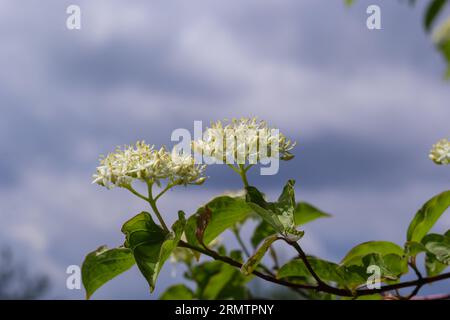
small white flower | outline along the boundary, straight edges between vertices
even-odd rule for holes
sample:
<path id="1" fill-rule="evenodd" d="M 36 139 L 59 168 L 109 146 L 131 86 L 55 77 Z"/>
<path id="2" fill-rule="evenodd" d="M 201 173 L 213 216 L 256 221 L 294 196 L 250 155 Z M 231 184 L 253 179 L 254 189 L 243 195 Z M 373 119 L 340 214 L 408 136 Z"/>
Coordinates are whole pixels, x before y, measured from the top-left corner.
<path id="1" fill-rule="evenodd" d="M 446 139 L 442 139 L 435 144 L 433 146 L 431 152 L 430 150 L 429 158 L 435 162 L 437 164 L 443 164 L 445 165 L 450 164 L 450 141 Z"/>
<path id="2" fill-rule="evenodd" d="M 206 166 L 194 165 L 194 159 L 190 156 L 184 156 L 180 162 L 178 158 L 174 158 L 163 146 L 158 150 L 143 142 L 137 142 L 135 146 L 126 146 L 122 149 L 118 147 L 115 152 L 109 154 L 104 158 L 100 160 L 100 166 L 97 167 L 97 172 L 93 176 L 93 182 L 106 187 L 111 188 L 115 186 L 128 188 L 134 179 L 148 181 L 160 184 L 160 180 L 168 179 L 170 183 L 174 185 L 183 184 L 197 184 L 201 183 L 206 179 L 203 175 Z"/>
<path id="3" fill-rule="evenodd" d="M 204 156 L 214 158 L 220 162 L 231 164 L 237 163 L 242 164 L 246 163 L 253 164 L 265 159 L 278 157 L 282 160 L 290 160 L 294 156 L 289 152 L 295 147 L 296 143 L 289 140 L 281 133 L 277 130 L 269 127 L 265 121 L 259 121 L 255 118 L 249 119 L 245 117 L 240 119 L 232 119 L 232 121 L 227 123 L 219 121 L 212 123 L 210 127 L 206 129 L 203 134 L 203 138 L 192 143 L 194 151 Z"/>

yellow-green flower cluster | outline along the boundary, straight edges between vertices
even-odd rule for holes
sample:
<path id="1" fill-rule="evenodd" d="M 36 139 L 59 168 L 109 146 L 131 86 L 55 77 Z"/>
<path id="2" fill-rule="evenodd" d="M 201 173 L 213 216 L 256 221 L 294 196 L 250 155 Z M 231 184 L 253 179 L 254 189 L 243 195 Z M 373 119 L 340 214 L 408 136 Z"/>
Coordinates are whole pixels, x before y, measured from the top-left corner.
<path id="1" fill-rule="evenodd" d="M 450 164 L 450 141 L 446 139 L 442 139 L 435 144 L 434 144 L 430 152 L 429 157 L 432 160 L 437 164 L 443 164 L 445 165 Z"/>
<path id="2" fill-rule="evenodd" d="M 110 153 L 100 161 L 100 166 L 97 167 L 96 174 L 93 175 L 93 182 L 106 187 L 111 188 L 115 186 L 128 188 L 134 180 L 140 180 L 148 182 L 160 184 L 160 180 L 168 179 L 171 184 L 201 184 L 205 179 L 203 174 L 206 167 L 194 164 L 194 159 L 190 156 L 179 156 L 168 152 L 164 146 L 158 149 L 143 142 L 137 142 L 135 146 L 125 146 L 122 150 L 119 146 L 114 153 Z"/>
<path id="3" fill-rule="evenodd" d="M 269 127 L 265 121 L 259 121 L 255 118 L 242 118 L 240 119 L 233 119 L 229 122 L 224 122 L 219 121 L 212 123 L 211 126 L 204 131 L 202 139 L 193 142 L 193 147 L 194 151 L 208 157 L 214 158 L 221 162 L 229 164 L 240 163 L 238 164 L 249 163 L 254 164 L 259 161 L 269 158 L 279 158 L 282 160 L 289 160 L 294 157 L 290 152 L 296 144 L 287 139 L 285 135 L 274 129 Z"/>

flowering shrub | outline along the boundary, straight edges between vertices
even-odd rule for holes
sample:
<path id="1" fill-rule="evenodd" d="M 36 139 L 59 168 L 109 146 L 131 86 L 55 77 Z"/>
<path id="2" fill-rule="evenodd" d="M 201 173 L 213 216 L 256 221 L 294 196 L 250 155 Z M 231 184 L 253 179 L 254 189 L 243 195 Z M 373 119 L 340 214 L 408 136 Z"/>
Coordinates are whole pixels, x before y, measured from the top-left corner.
<path id="1" fill-rule="evenodd" d="M 244 189 L 242 193 L 218 195 L 188 217 L 181 209 L 174 224 L 169 228 L 156 202 L 169 190 L 179 185 L 201 185 L 205 179 L 205 165 L 198 164 L 190 154 L 169 151 L 164 147 L 157 149 L 142 142 L 121 148 L 103 158 L 94 177 L 94 183 L 109 188 L 116 186 L 127 190 L 149 204 L 152 212 L 142 212 L 125 222 L 121 230 L 125 237 L 122 247 L 108 249 L 105 245 L 87 255 L 82 266 L 82 279 L 88 298 L 102 285 L 136 264 L 150 287 L 150 291 L 154 290 L 159 273 L 168 259 L 185 264 L 187 270 L 185 277 L 196 285 L 194 291 L 184 284 L 172 286 L 162 295 L 161 299 L 245 299 L 253 297 L 246 283 L 255 277 L 289 288 L 304 298 L 369 298 L 409 299 L 415 296 L 423 285 L 450 278 L 450 273 L 442 273 L 450 263 L 450 230 L 443 234 L 430 233 L 431 228 L 450 205 L 450 191 L 445 191 L 426 202 L 413 218 L 409 226 L 403 246 L 387 241 L 369 241 L 356 246 L 338 263 L 307 255 L 301 247 L 302 226 L 311 221 L 330 216 L 309 203 L 295 201 L 294 179 L 287 182 L 276 201 L 269 201 L 261 191 L 249 183 L 246 172 L 265 158 L 275 157 L 286 161 L 294 158 L 291 152 L 295 145 L 282 134 L 272 129 L 264 122 L 259 122 L 254 119 L 239 119 L 228 123 L 216 122 L 206 129 L 202 139 L 192 142 L 193 150 L 224 162 L 241 177 Z M 450 142 L 442 139 L 431 149 L 430 158 L 438 164 L 450 164 Z M 273 243 L 280 240 L 297 252 L 295 258 L 280 266 Z M 230 250 L 217 239 L 225 230 L 231 230 L 242 248 L 238 250 Z M 241 237 L 242 226 L 250 220 L 257 220 L 257 225 L 249 239 L 253 248 L 249 249 Z M 421 273 L 416 263 L 416 256 L 424 253 L 426 276 Z M 133 183 L 143 183 L 147 188 L 147 195 L 139 193 L 134 187 Z M 402 282 L 401 278 L 411 271 L 417 275 L 415 280 Z M 412 287 L 408 295 L 401 295 L 397 289 Z M 212 258 L 198 262 L 201 255 Z M 274 262 L 268 266 L 268 257 Z M 153 219 L 153 215 L 157 218 L 158 224 Z"/>
<path id="2" fill-rule="evenodd" d="M 435 162 L 437 164 L 450 164 L 450 141 L 446 139 L 441 140 L 435 144 L 430 152 L 429 158 Z"/>

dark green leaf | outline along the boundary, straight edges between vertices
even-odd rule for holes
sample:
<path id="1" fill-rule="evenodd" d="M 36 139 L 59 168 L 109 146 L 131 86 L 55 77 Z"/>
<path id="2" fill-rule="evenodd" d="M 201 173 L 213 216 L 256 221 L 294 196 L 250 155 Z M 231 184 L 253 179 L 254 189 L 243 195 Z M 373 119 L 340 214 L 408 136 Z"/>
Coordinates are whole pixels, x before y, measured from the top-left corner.
<path id="1" fill-rule="evenodd" d="M 191 289 L 190 289 L 186 286 L 182 284 L 178 284 L 170 287 L 161 295 L 160 300 L 190 300 L 194 299 L 194 294 Z"/>
<path id="2" fill-rule="evenodd" d="M 450 191 L 446 191 L 434 197 L 424 204 L 424 205 L 416 214 L 409 226 L 407 234 L 407 241 L 411 241 L 420 242 L 422 239 L 434 225 L 440 217 L 447 209 L 450 205 Z"/>
<path id="3" fill-rule="evenodd" d="M 246 277 L 237 269 L 231 266 L 218 261 L 208 261 L 194 267 L 187 277 L 196 282 L 197 286 L 196 295 L 201 299 L 248 299 L 248 291 L 245 285 L 252 277 Z M 233 254 L 229 253 L 231 257 Z"/>
<path id="4" fill-rule="evenodd" d="M 228 265 L 224 264 L 220 272 L 214 275 L 209 279 L 208 283 L 203 292 L 203 299 L 216 299 L 222 290 L 232 279 L 235 274 L 236 269 Z"/>
<path id="5" fill-rule="evenodd" d="M 146 212 L 142 212 L 125 223 L 122 228 L 122 232 L 126 235 L 126 240 L 125 245 L 133 251 L 133 255 L 140 270 L 146 279 L 150 286 L 152 292 L 154 289 L 157 277 L 163 265 L 177 245 L 184 230 L 185 224 L 184 213 L 179 212 L 179 220 L 174 223 L 173 227 L 174 232 L 168 232 L 155 224 L 150 214 Z"/>
<path id="6" fill-rule="evenodd" d="M 429 4 L 426 10 L 424 18 L 424 26 L 426 31 L 430 31 L 433 23 L 436 18 L 442 10 L 446 4 L 447 0 L 432 0 Z"/>
<path id="7" fill-rule="evenodd" d="M 86 291 L 86 296 L 88 300 L 96 290 L 104 284 L 115 277 L 131 268 L 135 262 L 131 250 L 126 248 L 119 248 L 109 249 L 105 246 L 101 246 L 95 251 L 88 254 L 85 259 L 82 266 L 82 279 L 83 285 Z"/>
<path id="8" fill-rule="evenodd" d="M 251 238 L 251 242 L 254 248 L 255 248 L 266 238 L 274 234 L 276 234 L 276 232 L 273 227 L 264 220 L 262 220 L 258 226 L 256 228 Z"/>

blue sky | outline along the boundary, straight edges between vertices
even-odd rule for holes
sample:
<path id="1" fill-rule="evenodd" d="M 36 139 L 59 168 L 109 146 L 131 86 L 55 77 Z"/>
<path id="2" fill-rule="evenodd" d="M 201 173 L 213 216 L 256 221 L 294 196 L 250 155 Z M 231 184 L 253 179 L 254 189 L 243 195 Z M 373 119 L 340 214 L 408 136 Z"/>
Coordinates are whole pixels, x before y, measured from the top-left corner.
<path id="1" fill-rule="evenodd" d="M 298 143 L 293 161 L 283 164 L 278 175 L 271 177 L 250 176 L 270 195 L 275 197 L 287 178 L 297 179 L 297 196 L 333 214 L 333 218 L 307 225 L 303 245 L 311 253 L 338 261 L 355 243 L 382 238 L 403 244 L 409 220 L 424 201 L 449 187 L 450 171 L 432 164 L 426 157 L 431 145 L 448 134 L 450 84 L 442 80 L 445 64 L 422 29 L 423 2 L 413 8 L 402 1 L 359 1 L 351 8 L 344 7 L 343 1 L 284 0 L 214 1 L 29 1 L 19 6 L 15 0 L 0 2 L 0 112 L 0 241 L 10 246 L 34 271 L 47 273 L 52 279 L 52 291 L 48 296 L 74 299 L 83 297 L 83 292 L 65 289 L 66 266 L 80 264 L 85 254 L 103 244 L 114 246 L 122 244 L 121 223 L 146 208 L 144 203 L 121 190 L 108 191 L 90 183 L 99 155 L 113 150 L 117 146 L 143 139 L 150 143 L 170 145 L 170 133 L 177 128 L 192 129 L 194 120 L 206 121 L 243 116 L 257 116 L 279 128 Z M 180 188 L 162 201 L 162 209 L 172 221 L 178 208 L 190 213 L 216 194 L 237 188 L 240 182 L 224 168 L 213 167 L 207 172 L 211 177 L 204 187 Z M 160 278 L 155 294 L 151 296 L 135 268 L 98 291 L 96 298 L 155 298 L 166 286 L 180 279 L 171 277 L 171 266 L 167 265 Z M 82 9 L 82 30 L 70 31 L 65 28 L 66 6 L 77 3 Z M 382 30 L 369 31 L 366 27 L 366 6 L 378 2 L 382 11 Z M 435 231 L 450 229 L 450 217 L 444 214 Z"/>

